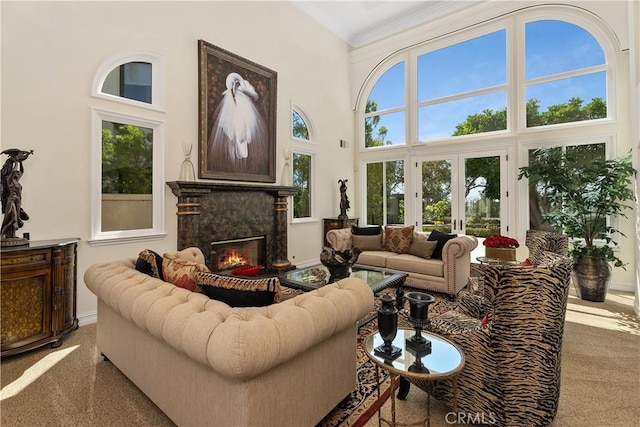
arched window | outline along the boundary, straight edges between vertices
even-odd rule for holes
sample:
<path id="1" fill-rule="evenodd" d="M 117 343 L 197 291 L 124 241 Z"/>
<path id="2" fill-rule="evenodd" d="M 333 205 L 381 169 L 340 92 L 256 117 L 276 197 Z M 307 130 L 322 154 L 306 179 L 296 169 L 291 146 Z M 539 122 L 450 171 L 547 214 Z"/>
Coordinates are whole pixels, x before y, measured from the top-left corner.
<path id="1" fill-rule="evenodd" d="M 406 145 L 406 131 L 405 120 L 406 116 L 405 85 L 405 61 L 394 65 L 379 78 L 371 91 L 366 103 L 364 116 L 365 136 L 365 147 L 370 148 L 391 145 Z"/>
<path id="2" fill-rule="evenodd" d="M 94 78 L 93 91 L 94 96 L 119 102 L 164 111 L 164 58 L 160 55 L 152 52 L 138 51 L 136 52 L 126 52 L 110 58 L 101 65 Z"/>
<path id="3" fill-rule="evenodd" d="M 598 119 L 607 117 L 607 66 L 604 52 L 597 40 L 587 30 L 569 22 L 554 20 L 538 20 L 525 23 L 525 59 L 526 113 L 526 128 Z"/>
<path id="4" fill-rule="evenodd" d="M 292 139 L 296 145 L 292 147 L 291 153 L 292 161 L 292 184 L 298 189 L 293 198 L 292 218 L 293 222 L 306 222 L 315 219 L 315 160 L 316 154 L 313 143 L 315 143 L 315 130 L 310 117 L 302 107 L 292 103 L 292 122 L 291 131 Z"/>
<path id="5" fill-rule="evenodd" d="M 534 6 L 397 50 L 379 63 L 364 83 L 358 103 L 359 148 L 356 152 L 364 196 L 360 206 L 369 224 L 402 223 L 425 227 L 435 198 L 450 206 L 440 227 L 451 225 L 451 230 L 482 236 L 486 224 L 499 224 L 500 231 L 524 235 L 524 229 L 539 225 L 531 218 L 526 193 L 516 199 L 513 195 L 522 184 L 517 182 L 517 166 L 526 165 L 529 151 L 550 141 L 566 147 L 576 146 L 576 139 L 584 136 L 585 131 L 598 136 L 596 140 L 579 144 L 584 153 L 599 158 L 615 154 L 611 147 L 616 141 L 615 124 L 615 81 L 610 78 L 616 57 L 613 38 L 598 20 L 578 9 L 552 6 Z M 449 175 L 435 167 L 446 162 L 451 167 Z M 468 208 L 474 204 L 493 208 L 471 212 Z M 539 195 L 530 194 L 532 201 Z"/>
<path id="6" fill-rule="evenodd" d="M 92 107 L 91 141 L 92 145 L 91 189 L 92 207 L 92 230 L 90 244 L 95 245 L 115 242 L 143 240 L 164 237 L 164 114 L 162 110 L 164 102 L 163 59 L 157 55 L 145 52 L 123 53 L 104 62 L 94 78 L 93 96 L 108 101 L 105 108 Z M 96 101 L 101 107 L 105 107 L 104 101 Z"/>

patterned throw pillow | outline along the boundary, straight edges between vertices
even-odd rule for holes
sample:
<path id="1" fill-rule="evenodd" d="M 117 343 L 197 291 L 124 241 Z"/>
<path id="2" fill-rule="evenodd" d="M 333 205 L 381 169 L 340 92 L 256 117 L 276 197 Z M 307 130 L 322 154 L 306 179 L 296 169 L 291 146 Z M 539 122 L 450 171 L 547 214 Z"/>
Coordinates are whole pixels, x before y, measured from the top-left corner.
<path id="1" fill-rule="evenodd" d="M 214 273 L 197 273 L 197 282 L 204 292 L 209 298 L 221 301 L 232 307 L 257 307 L 266 306 L 279 301 L 281 292 L 279 277 L 272 277 L 261 279 L 247 279 L 230 276 L 219 275 Z"/>
<path id="2" fill-rule="evenodd" d="M 162 266 L 163 262 L 163 257 L 154 251 L 149 249 L 144 249 L 139 255 L 135 265 L 135 269 L 150 276 L 163 280 L 163 270 Z"/>
<path id="3" fill-rule="evenodd" d="M 384 228 L 385 241 L 384 246 L 385 250 L 397 253 L 405 254 L 408 253 L 412 243 L 413 238 L 414 226 L 400 227 L 394 227 L 388 226 Z"/>
<path id="4" fill-rule="evenodd" d="M 196 274 L 200 272 L 208 272 L 210 271 L 206 265 L 192 261 L 189 261 L 174 255 L 165 254 L 163 257 L 163 275 L 164 281 L 171 283 L 179 287 L 192 291 L 197 290 Z"/>

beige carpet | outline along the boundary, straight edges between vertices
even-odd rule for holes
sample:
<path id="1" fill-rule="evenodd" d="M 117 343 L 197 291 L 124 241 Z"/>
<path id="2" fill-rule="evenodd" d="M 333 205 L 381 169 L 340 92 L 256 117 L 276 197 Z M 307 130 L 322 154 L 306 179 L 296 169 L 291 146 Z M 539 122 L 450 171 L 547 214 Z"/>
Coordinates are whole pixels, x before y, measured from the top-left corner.
<path id="1" fill-rule="evenodd" d="M 95 346 L 95 325 L 87 325 L 72 333 L 58 349 L 45 347 L 20 355 L 3 359 L 1 363 L 0 423 L 3 427 L 18 426 L 174 426 L 171 421 L 110 363 L 104 363 Z M 633 295 L 610 292 L 606 303 L 589 303 L 570 296 L 563 347 L 562 384 L 559 411 L 552 427 L 585 426 L 637 426 L 640 418 L 640 324 L 633 311 Z M 413 386 L 406 401 L 397 401 L 398 421 L 413 421 L 425 412 L 426 394 Z M 452 415 L 447 416 L 447 408 L 431 398 L 431 427 L 451 426 Z M 365 424 L 372 427 L 379 425 L 376 414 Z M 390 400 L 383 407 L 383 413 L 389 413 Z"/>

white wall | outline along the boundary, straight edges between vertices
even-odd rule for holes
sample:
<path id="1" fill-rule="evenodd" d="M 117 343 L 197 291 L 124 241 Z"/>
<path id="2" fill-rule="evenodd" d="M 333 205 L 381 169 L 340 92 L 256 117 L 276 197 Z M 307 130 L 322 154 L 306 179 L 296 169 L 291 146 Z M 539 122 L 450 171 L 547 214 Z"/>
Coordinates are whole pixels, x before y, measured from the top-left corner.
<path id="1" fill-rule="evenodd" d="M 349 62 L 347 45 L 288 2 L 3 2 L 1 6 L 2 64 L 2 116 L 1 139 L 2 149 L 17 147 L 36 151 L 25 164 L 23 180 L 23 206 L 31 218 L 19 232 L 30 232 L 32 240 L 69 237 L 81 237 L 78 259 L 78 317 L 85 323 L 93 320 L 97 302 L 82 280 L 85 269 L 93 263 L 134 256 L 147 246 L 161 253 L 176 249 L 176 199 L 167 187 L 165 217 L 167 238 L 151 242 L 92 247 L 86 242 L 90 237 L 90 106 L 110 109 L 110 102 L 89 96 L 94 75 L 103 61 L 115 54 L 135 50 L 158 52 L 166 57 L 166 114 L 162 114 L 166 125 L 166 181 L 177 180 L 182 160 L 182 143 L 198 144 L 198 63 L 197 40 L 202 39 L 278 72 L 277 180 L 283 165 L 282 148 L 290 145 L 291 101 L 301 105 L 312 118 L 318 134 L 318 217 L 335 216 L 339 211 L 337 178 L 353 178 L 353 151 L 339 148 L 339 139 L 353 140 L 353 114 L 349 105 Z M 321 221 L 289 228 L 289 256 L 294 264 L 316 260 L 321 249 Z"/>

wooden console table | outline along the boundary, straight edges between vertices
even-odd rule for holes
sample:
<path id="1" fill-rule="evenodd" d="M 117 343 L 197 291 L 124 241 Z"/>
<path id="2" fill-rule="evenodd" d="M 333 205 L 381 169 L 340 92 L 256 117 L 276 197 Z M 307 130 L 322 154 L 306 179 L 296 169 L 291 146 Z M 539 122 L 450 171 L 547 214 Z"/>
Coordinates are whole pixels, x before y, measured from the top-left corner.
<path id="1" fill-rule="evenodd" d="M 63 337 L 79 327 L 76 315 L 77 245 L 78 238 L 42 241 L 31 241 L 28 245 L 2 248 L 0 261 L 1 269 L 1 357 L 7 356 L 27 351 L 51 343 L 51 347 L 58 347 Z"/>

